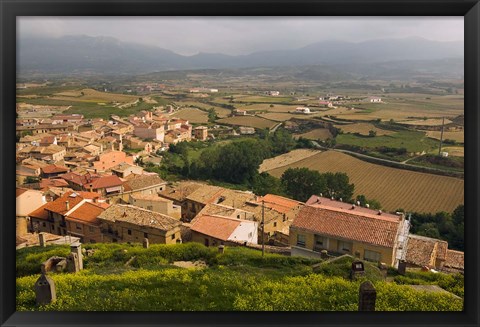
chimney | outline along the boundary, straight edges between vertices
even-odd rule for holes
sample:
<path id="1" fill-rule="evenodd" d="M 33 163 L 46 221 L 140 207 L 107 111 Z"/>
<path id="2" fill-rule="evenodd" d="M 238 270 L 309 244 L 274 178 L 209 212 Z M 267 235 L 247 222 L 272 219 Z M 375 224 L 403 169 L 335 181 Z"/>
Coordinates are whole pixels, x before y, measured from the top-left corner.
<path id="1" fill-rule="evenodd" d="M 69 201 L 65 201 L 66 207 L 67 212 L 69 209 L 70 211 Z"/>

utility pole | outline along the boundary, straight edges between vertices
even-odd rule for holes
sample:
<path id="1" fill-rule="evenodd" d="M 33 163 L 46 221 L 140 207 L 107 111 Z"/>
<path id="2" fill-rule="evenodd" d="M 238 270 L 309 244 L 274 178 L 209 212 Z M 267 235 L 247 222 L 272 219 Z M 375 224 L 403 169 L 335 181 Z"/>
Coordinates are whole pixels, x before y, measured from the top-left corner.
<path id="1" fill-rule="evenodd" d="M 264 200 L 262 200 L 262 215 L 261 230 L 262 236 L 261 238 L 262 242 L 262 257 L 264 257 L 265 248 L 264 239 Z"/>
<path id="2" fill-rule="evenodd" d="M 442 117 L 442 121 L 441 136 L 440 140 L 439 153 L 438 155 L 440 156 L 441 154 L 442 145 L 443 141 L 444 123 L 444 117 Z"/>

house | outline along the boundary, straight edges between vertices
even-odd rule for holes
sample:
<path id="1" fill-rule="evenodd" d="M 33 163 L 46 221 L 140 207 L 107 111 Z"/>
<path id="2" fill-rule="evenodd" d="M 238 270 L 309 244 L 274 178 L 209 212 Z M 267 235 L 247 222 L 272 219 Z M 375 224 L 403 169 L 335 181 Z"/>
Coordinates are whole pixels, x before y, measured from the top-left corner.
<path id="1" fill-rule="evenodd" d="M 234 109 L 232 112 L 234 116 L 243 116 L 247 115 L 247 111 L 246 110 Z"/>
<path id="2" fill-rule="evenodd" d="M 46 136 L 41 139 L 40 140 L 38 145 L 41 146 L 47 146 L 53 144 L 58 145 L 57 141 L 58 142 L 56 137 L 54 136 Z"/>
<path id="3" fill-rule="evenodd" d="M 81 243 L 92 243 L 103 242 L 103 235 L 101 234 L 100 221 L 97 217 L 110 206 L 105 203 L 93 203 L 85 201 L 64 215 L 67 226 L 67 234 L 78 237 Z"/>
<path id="4" fill-rule="evenodd" d="M 181 206 L 175 205 L 172 200 L 169 200 L 159 196 L 156 194 L 147 195 L 139 194 L 130 194 L 129 199 L 129 203 L 132 205 L 163 214 L 164 214 L 177 219 L 180 220 L 181 216 Z"/>
<path id="5" fill-rule="evenodd" d="M 131 174 L 135 174 L 139 175 L 143 173 L 143 168 L 139 166 L 133 165 L 126 163 L 121 163 L 111 168 L 112 173 L 116 175 L 121 178 L 125 178 Z"/>
<path id="6" fill-rule="evenodd" d="M 28 229 L 29 221 L 28 214 L 42 206 L 46 203 L 46 199 L 41 191 L 34 190 L 16 187 L 16 236 L 22 236 L 28 233 Z"/>
<path id="7" fill-rule="evenodd" d="M 52 117 L 52 123 L 56 124 L 69 123 L 79 123 L 83 120 L 84 116 L 80 114 L 57 114 Z"/>
<path id="8" fill-rule="evenodd" d="M 47 178 L 56 177 L 62 174 L 68 173 L 70 169 L 69 168 L 53 164 L 41 168 L 41 175 L 43 178 Z"/>
<path id="9" fill-rule="evenodd" d="M 307 205 L 300 210 L 290 227 L 290 244 L 292 248 L 292 255 L 311 257 L 318 257 L 322 249 L 334 254 L 349 254 L 364 260 L 387 263 L 387 265 L 397 267 L 399 260 L 402 256 L 402 251 L 409 229 L 409 221 L 404 219 L 404 215 L 395 215 L 360 207 L 350 204 L 321 197 L 316 197 L 316 201 L 307 201 Z"/>
<path id="10" fill-rule="evenodd" d="M 74 191 L 76 192 L 68 192 L 54 201 L 48 202 L 39 208 L 28 214 L 30 218 L 30 230 L 36 232 L 46 232 L 63 236 L 68 234 L 66 218 L 65 217 L 76 209 L 85 202 L 95 202 L 100 203 L 102 200 L 99 193 L 83 192 Z"/>
<path id="11" fill-rule="evenodd" d="M 311 112 L 309 108 L 307 107 L 298 107 L 295 109 L 295 113 L 308 114 L 312 113 Z"/>
<path id="12" fill-rule="evenodd" d="M 166 185 L 164 189 L 158 192 L 159 196 L 173 201 L 173 204 L 177 205 L 181 207 L 182 216 L 182 220 L 188 221 L 196 215 L 188 214 L 187 216 L 187 212 L 189 209 L 190 203 L 186 198 L 196 190 L 205 185 L 197 182 L 185 181 L 170 185 Z"/>
<path id="13" fill-rule="evenodd" d="M 330 101 L 320 100 L 318 103 L 319 106 L 322 107 L 333 108 L 333 103 Z"/>
<path id="14" fill-rule="evenodd" d="M 172 144 L 176 144 L 183 141 L 191 141 L 192 131 L 192 126 L 190 125 L 181 125 L 181 127 L 176 129 L 170 130 L 165 133 L 165 137 L 164 139 L 166 143 Z"/>
<path id="15" fill-rule="evenodd" d="M 443 268 L 444 271 L 453 272 L 463 272 L 464 270 L 464 252 L 452 250 L 447 250 L 447 253 L 445 262 Z"/>
<path id="16" fill-rule="evenodd" d="M 146 237 L 150 243 L 165 244 L 170 244 L 181 243 L 180 228 L 182 222 L 172 217 L 145 209 L 130 205 L 113 204 L 98 216 L 103 236 L 105 242 L 142 242 Z"/>
<path id="17" fill-rule="evenodd" d="M 166 188 L 166 182 L 159 177 L 157 173 L 146 173 L 139 175 L 132 173 L 124 178 L 122 186 L 123 188 L 121 193 L 113 194 L 108 196 L 111 203 L 129 203 L 129 199 L 130 195 L 155 195 L 157 194 Z"/>
<path id="18" fill-rule="evenodd" d="M 382 98 L 381 97 L 377 97 L 373 96 L 371 97 L 369 97 L 369 102 L 374 103 L 378 103 L 382 102 Z"/>
<path id="19" fill-rule="evenodd" d="M 405 259 L 408 267 L 423 267 L 427 266 L 431 269 L 442 269 L 445 263 L 448 247 L 448 242 L 432 238 L 410 234 L 408 237 Z"/>
<path id="20" fill-rule="evenodd" d="M 208 127 L 204 126 L 199 126 L 195 128 L 194 127 L 193 131 L 195 139 L 199 140 L 204 141 L 207 139 L 208 133 Z"/>
<path id="21" fill-rule="evenodd" d="M 242 126 L 240 127 L 239 128 L 240 134 L 243 135 L 250 135 L 255 134 L 255 128 L 251 127 L 246 127 Z"/>
<path id="22" fill-rule="evenodd" d="M 33 146 L 24 148 L 18 152 L 21 154 L 24 154 L 32 158 L 45 161 L 51 161 L 55 162 L 59 161 L 63 159 L 66 153 L 66 149 L 64 147 L 53 144 L 46 146 Z"/>
<path id="23" fill-rule="evenodd" d="M 134 126 L 134 129 L 133 134 L 138 137 L 142 139 L 143 139 L 154 140 L 152 139 L 158 140 L 162 142 L 164 141 L 165 133 L 165 129 L 163 125 L 158 123 L 159 122 L 141 122 Z"/>
<path id="24" fill-rule="evenodd" d="M 195 218 L 191 225 L 192 241 L 201 243 L 207 246 L 214 246 L 228 244 L 235 244 L 250 243 L 257 244 L 258 234 L 257 236 L 258 223 L 254 221 L 245 220 L 227 217 L 208 215 L 202 215 L 202 216 Z"/>
<path id="25" fill-rule="evenodd" d="M 83 189 L 92 192 L 97 192 L 103 196 L 108 197 L 120 194 L 123 192 L 123 181 L 116 175 L 109 175 L 103 176 L 93 177 L 87 181 L 88 182 L 83 185 Z"/>
<path id="26" fill-rule="evenodd" d="M 121 151 L 117 151 L 107 150 L 101 154 L 96 157 L 96 160 L 91 163 L 91 167 L 92 167 L 98 171 L 105 171 L 116 166 L 121 163 L 127 163 L 133 165 L 133 156 L 127 156 L 126 152 Z"/>
<path id="27" fill-rule="evenodd" d="M 207 185 L 204 184 L 186 197 L 186 210 L 182 210 L 182 216 L 185 212 L 185 218 L 188 222 L 195 217 L 205 206 L 207 204 L 220 204 L 236 208 L 240 208 L 248 201 L 253 201 L 255 197 L 254 193 L 227 189 L 222 187 Z"/>
<path id="28" fill-rule="evenodd" d="M 278 91 L 268 91 L 264 93 L 271 96 L 279 96 L 280 94 L 280 92 Z"/>

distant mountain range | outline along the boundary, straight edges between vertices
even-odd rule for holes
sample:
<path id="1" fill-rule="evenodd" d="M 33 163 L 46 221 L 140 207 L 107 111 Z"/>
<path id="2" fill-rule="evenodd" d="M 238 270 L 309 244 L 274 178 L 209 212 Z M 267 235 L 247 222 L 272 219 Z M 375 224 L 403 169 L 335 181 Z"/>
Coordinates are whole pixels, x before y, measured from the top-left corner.
<path id="1" fill-rule="evenodd" d="M 58 38 L 19 38 L 17 46 L 17 70 L 21 75 L 26 73 L 65 74 L 85 73 L 94 74 L 140 74 L 152 72 L 179 70 L 236 68 L 249 67 L 262 67 L 346 65 L 353 67 L 396 61 L 414 61 L 441 60 L 449 58 L 463 59 L 463 42 L 440 42 L 417 38 L 373 40 L 357 43 L 338 41 L 322 41 L 298 49 L 288 50 L 255 52 L 251 54 L 234 56 L 214 53 L 201 53 L 191 56 L 184 56 L 162 48 L 123 42 L 110 37 L 65 36 Z"/>

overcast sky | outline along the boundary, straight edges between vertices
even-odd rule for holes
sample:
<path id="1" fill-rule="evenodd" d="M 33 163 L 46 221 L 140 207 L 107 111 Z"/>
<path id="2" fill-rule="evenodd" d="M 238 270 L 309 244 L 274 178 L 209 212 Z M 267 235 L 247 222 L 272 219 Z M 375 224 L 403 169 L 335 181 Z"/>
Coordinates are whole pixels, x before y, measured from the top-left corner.
<path id="1" fill-rule="evenodd" d="M 125 41 L 157 46 L 185 55 L 191 55 L 201 52 L 230 54 L 231 55 L 246 54 L 258 51 L 298 48 L 316 42 L 327 40 L 338 40 L 358 42 L 372 39 L 387 38 L 421 37 L 432 40 L 445 41 L 464 41 L 464 20 L 462 15 L 453 17 L 360 17 L 356 18 L 350 17 L 21 17 L 17 18 L 17 36 L 44 36 L 57 37 L 69 35 L 109 36 Z"/>

